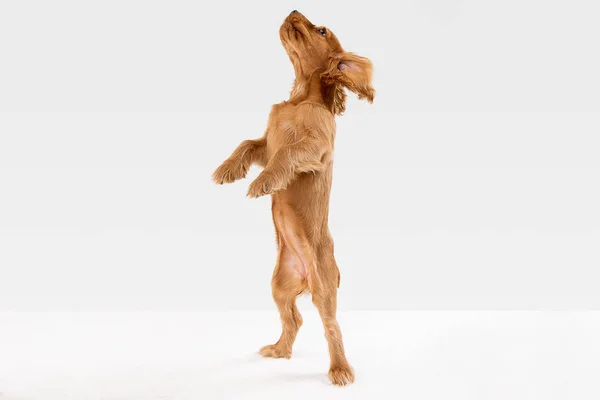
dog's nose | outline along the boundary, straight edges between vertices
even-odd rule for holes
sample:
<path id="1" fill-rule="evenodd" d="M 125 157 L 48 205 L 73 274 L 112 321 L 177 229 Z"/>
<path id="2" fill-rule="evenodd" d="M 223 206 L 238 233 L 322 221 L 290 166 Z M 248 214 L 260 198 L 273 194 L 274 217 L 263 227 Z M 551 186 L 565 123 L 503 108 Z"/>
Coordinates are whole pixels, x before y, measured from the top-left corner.
<path id="1" fill-rule="evenodd" d="M 290 14 L 290 15 L 294 14 L 299 13 L 298 10 L 292 10 Z"/>

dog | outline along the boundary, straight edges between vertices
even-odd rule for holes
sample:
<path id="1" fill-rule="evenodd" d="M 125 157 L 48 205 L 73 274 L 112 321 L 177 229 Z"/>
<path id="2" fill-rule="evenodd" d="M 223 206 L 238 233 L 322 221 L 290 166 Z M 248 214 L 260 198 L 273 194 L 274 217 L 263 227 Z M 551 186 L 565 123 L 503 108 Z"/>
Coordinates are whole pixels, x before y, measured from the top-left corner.
<path id="1" fill-rule="evenodd" d="M 336 319 L 337 293 L 340 282 L 340 273 L 334 257 L 334 245 L 328 226 L 329 199 L 332 180 L 333 153 L 336 130 L 335 117 L 345 112 L 346 88 L 371 104 L 376 93 L 372 85 L 372 64 L 369 59 L 344 51 L 335 35 L 325 27 L 315 25 L 295 9 L 285 19 L 279 30 L 280 39 L 294 69 L 295 80 L 288 100 L 272 106 L 266 131 L 260 139 L 244 140 L 211 176 L 216 184 L 230 183 L 245 177 L 252 164 L 265 168 L 250 185 L 247 194 L 251 199 L 271 194 L 273 219 L 278 247 L 278 256 L 271 283 L 273 297 L 281 316 L 282 334 L 276 343 L 259 349 L 263 357 L 290 358 L 294 341 L 303 320 L 296 306 L 296 297 L 309 292 L 323 322 L 330 355 L 330 367 L 328 375 L 333 384 L 342 386 L 354 382 L 354 371 L 346 359 L 340 328 Z"/>

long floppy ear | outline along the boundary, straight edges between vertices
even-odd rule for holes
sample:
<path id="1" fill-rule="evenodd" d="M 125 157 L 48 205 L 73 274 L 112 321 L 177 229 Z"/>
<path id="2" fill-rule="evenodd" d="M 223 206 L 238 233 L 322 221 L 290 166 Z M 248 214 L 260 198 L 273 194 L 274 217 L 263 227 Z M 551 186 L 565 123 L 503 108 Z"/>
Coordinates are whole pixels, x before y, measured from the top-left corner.
<path id="1" fill-rule="evenodd" d="M 371 103 L 374 101 L 375 91 L 371 84 L 372 74 L 372 64 L 369 59 L 347 52 L 332 54 L 327 71 L 323 74 L 323 78 L 329 83 L 337 83 L 342 85 L 358 95 L 358 99 L 366 99 Z"/>

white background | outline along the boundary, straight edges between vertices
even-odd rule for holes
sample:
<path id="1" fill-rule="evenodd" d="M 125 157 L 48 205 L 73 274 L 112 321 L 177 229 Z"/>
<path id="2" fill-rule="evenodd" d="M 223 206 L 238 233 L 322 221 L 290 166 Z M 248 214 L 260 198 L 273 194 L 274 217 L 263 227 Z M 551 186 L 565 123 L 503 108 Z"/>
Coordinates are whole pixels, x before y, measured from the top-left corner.
<path id="1" fill-rule="evenodd" d="M 262 136 L 270 105 L 285 99 L 293 81 L 293 69 L 278 39 L 278 26 L 294 7 L 336 33 L 345 49 L 370 58 L 375 66 L 376 100 L 372 106 L 352 98 L 338 124 L 330 223 L 341 273 L 340 308 L 344 310 L 388 309 L 600 309 L 597 271 L 600 264 L 600 98 L 599 7 L 597 1 L 382 1 L 361 2 L 297 2 L 95 1 L 5 1 L 0 4 L 0 310 L 191 310 L 274 309 L 270 294 L 270 278 L 276 257 L 269 198 L 245 199 L 246 188 L 259 169 L 252 169 L 249 179 L 224 188 L 213 185 L 209 176 L 242 139 Z"/>

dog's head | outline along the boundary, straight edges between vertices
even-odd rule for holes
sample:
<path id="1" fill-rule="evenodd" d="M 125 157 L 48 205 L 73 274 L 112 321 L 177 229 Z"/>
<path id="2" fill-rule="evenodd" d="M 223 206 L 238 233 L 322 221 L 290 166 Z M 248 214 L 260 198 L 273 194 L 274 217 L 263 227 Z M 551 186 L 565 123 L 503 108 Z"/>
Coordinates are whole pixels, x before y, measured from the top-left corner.
<path id="1" fill-rule="evenodd" d="M 372 71 L 372 63 L 366 58 L 344 51 L 337 37 L 327 27 L 314 25 L 302 14 L 294 9 L 284 21 L 280 28 L 280 37 L 283 45 L 294 67 L 297 77 L 300 75 L 307 76 L 315 72 L 319 72 L 322 81 L 328 92 L 334 104 L 334 110 L 336 114 L 341 114 L 345 108 L 345 98 L 344 87 L 357 94 L 359 99 L 366 99 L 370 102 L 374 100 L 375 91 L 371 85 Z"/>

